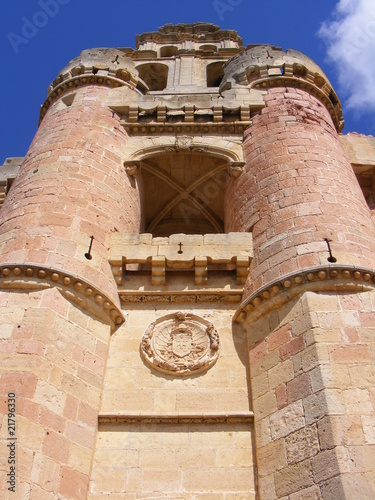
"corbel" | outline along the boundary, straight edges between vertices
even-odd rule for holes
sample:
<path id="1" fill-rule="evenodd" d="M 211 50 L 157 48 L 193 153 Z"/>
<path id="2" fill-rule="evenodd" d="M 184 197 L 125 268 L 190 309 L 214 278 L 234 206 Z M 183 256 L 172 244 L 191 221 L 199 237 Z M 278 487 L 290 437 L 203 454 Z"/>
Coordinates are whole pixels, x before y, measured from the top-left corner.
<path id="1" fill-rule="evenodd" d="M 240 117 L 241 121 L 249 121 L 250 119 L 250 107 L 248 106 L 240 106 Z"/>
<path id="2" fill-rule="evenodd" d="M 242 285 L 246 282 L 249 272 L 249 267 L 250 261 L 249 257 L 243 256 L 238 256 L 237 259 L 237 270 L 236 275 L 237 281 L 236 281 L 238 285 Z"/>
<path id="3" fill-rule="evenodd" d="M 190 106 L 185 106 L 185 117 L 184 121 L 189 123 L 194 122 L 194 106 L 192 105 L 188 105 Z"/>
<path id="4" fill-rule="evenodd" d="M 207 283 L 207 267 L 208 261 L 207 257 L 195 257 L 195 284 L 198 285 L 203 285 Z"/>
<path id="5" fill-rule="evenodd" d="M 237 178 L 243 173 L 244 169 L 245 162 L 239 162 L 231 161 L 228 167 L 228 172 L 231 177 Z"/>
<path id="6" fill-rule="evenodd" d="M 216 122 L 222 122 L 223 120 L 223 110 L 222 106 L 214 106 L 213 109 L 214 114 L 213 117 L 213 121 Z"/>
<path id="7" fill-rule="evenodd" d="M 138 107 L 131 106 L 130 108 L 129 106 L 129 123 L 137 123 L 138 121 L 138 114 L 139 112 Z"/>
<path id="8" fill-rule="evenodd" d="M 158 106 L 157 109 L 157 122 L 166 122 L 166 107 L 164 106 Z"/>
<path id="9" fill-rule="evenodd" d="M 165 256 L 153 256 L 151 261 L 152 267 L 152 284 L 155 285 L 163 285 L 165 284 L 166 274 L 166 260 Z"/>
<path id="10" fill-rule="evenodd" d="M 140 171 L 140 161 L 124 161 L 123 163 L 125 170 L 127 174 L 135 179 L 139 173 Z"/>

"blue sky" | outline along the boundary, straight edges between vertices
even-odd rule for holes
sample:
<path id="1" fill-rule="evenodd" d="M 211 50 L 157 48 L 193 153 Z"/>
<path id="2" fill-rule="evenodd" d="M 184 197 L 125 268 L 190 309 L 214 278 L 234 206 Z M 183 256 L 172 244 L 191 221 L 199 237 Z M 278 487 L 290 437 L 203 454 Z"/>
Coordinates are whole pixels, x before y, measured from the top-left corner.
<path id="1" fill-rule="evenodd" d="M 46 89 L 64 66 L 84 49 L 96 47 L 135 47 L 135 34 L 154 30 L 167 23 L 213 22 L 225 29 L 236 29 L 242 37 L 245 44 L 267 43 L 304 52 L 319 64 L 330 79 L 344 106 L 345 133 L 353 131 L 372 135 L 375 131 L 375 4 L 374 0 L 191 0 L 144 0 L 140 1 L 112 0 L 17 0 L 3 3 L 0 23 L 2 66 L 0 165 L 6 157 L 25 155 L 37 128 L 39 109 L 46 96 Z"/>

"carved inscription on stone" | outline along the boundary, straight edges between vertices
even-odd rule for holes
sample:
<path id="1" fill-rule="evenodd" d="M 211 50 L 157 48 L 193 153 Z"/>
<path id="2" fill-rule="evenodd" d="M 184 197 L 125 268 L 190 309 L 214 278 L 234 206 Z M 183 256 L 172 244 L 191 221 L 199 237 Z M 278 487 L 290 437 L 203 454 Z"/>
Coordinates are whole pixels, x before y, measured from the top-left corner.
<path id="1" fill-rule="evenodd" d="M 178 376 L 187 376 L 209 369 L 216 361 L 219 354 L 219 336 L 213 324 L 194 314 L 179 312 L 158 319 L 149 326 L 144 335 L 141 342 L 141 353 L 146 362 L 156 369 L 168 374 Z"/>

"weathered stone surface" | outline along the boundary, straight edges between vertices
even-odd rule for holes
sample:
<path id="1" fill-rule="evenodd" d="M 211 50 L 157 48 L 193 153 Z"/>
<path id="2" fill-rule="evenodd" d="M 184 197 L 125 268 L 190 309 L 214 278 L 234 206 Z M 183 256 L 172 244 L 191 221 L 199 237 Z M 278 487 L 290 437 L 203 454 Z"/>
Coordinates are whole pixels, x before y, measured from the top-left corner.
<path id="1" fill-rule="evenodd" d="M 271 433 L 273 439 L 277 439 L 281 437 L 284 437 L 293 432 L 304 427 L 305 423 L 304 412 L 302 404 L 299 400 L 278 411 L 273 413 L 274 414 L 270 417 Z"/>
<path id="2" fill-rule="evenodd" d="M 275 474 L 275 481 L 277 497 L 280 498 L 285 495 L 289 495 L 293 493 L 313 485 L 313 475 L 310 460 L 306 460 L 295 465 L 291 465 Z"/>
<path id="3" fill-rule="evenodd" d="M 288 463 L 294 463 L 302 461 L 317 454 L 319 452 L 320 448 L 317 429 L 315 425 L 311 425 L 303 428 L 300 430 L 286 437 L 286 446 Z"/>
<path id="4" fill-rule="evenodd" d="M 265 476 L 278 470 L 283 469 L 287 465 L 286 448 L 284 440 L 280 439 L 273 442 L 268 445 L 258 449 L 258 463 L 262 476 Z"/>

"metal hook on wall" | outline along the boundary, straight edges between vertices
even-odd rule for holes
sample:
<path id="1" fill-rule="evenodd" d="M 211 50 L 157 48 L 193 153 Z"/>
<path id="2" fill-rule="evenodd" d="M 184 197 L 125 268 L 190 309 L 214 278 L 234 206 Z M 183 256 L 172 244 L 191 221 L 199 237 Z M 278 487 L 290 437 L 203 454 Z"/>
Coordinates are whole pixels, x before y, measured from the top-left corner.
<path id="1" fill-rule="evenodd" d="M 93 259 L 92 258 L 91 251 L 94 238 L 94 236 L 91 236 L 91 238 L 89 246 L 88 252 L 84 254 L 85 258 L 89 260 Z"/>

